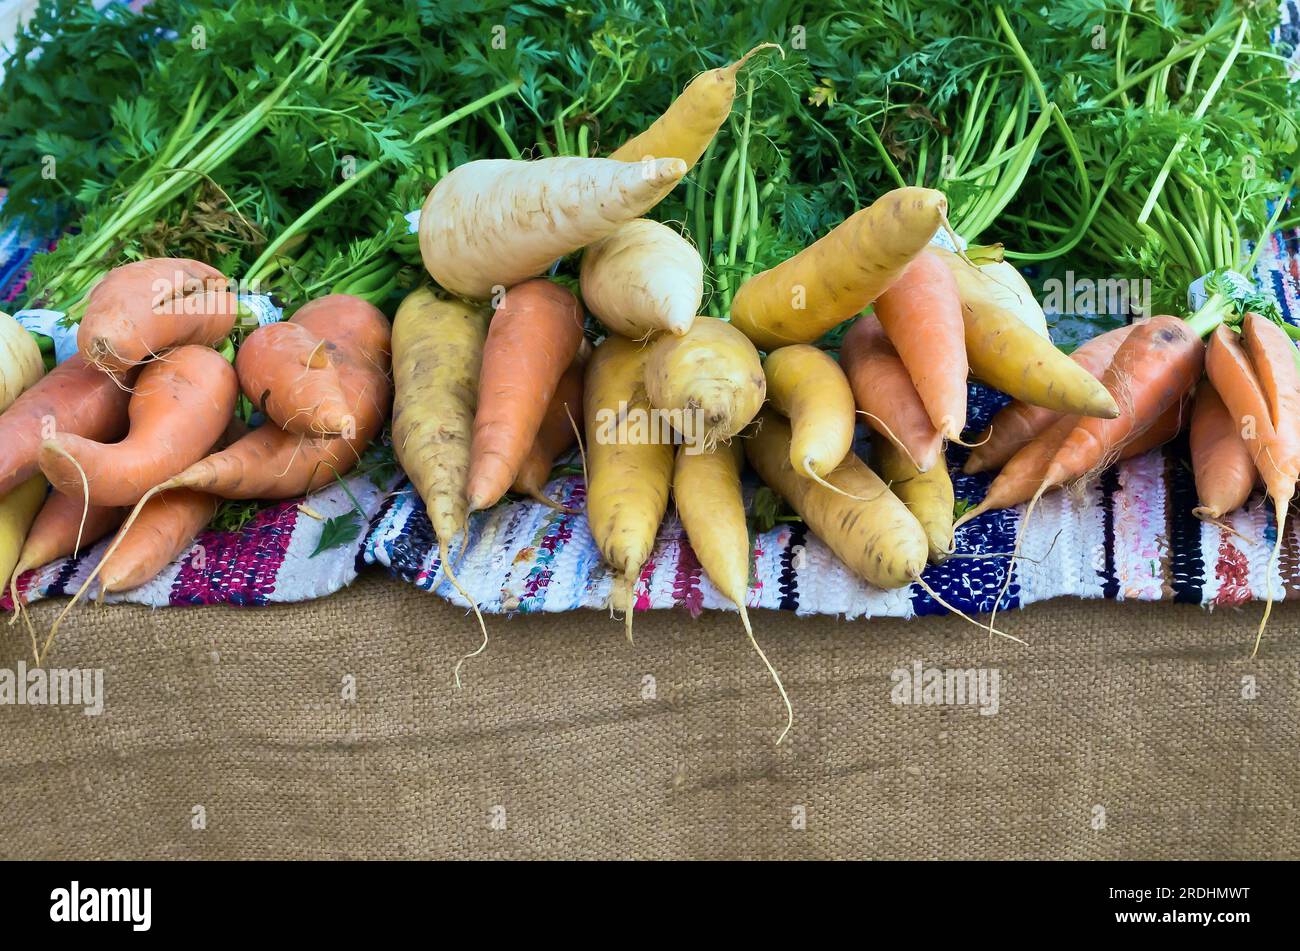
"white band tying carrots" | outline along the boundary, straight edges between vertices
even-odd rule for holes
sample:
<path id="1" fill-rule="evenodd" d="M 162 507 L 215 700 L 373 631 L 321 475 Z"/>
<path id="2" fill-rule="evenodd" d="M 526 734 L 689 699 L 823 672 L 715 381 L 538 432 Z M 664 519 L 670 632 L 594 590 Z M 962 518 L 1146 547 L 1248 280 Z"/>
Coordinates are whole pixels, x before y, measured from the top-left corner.
<path id="1" fill-rule="evenodd" d="M 1254 293 L 1257 288 L 1251 280 L 1238 272 L 1230 270 L 1224 270 L 1209 273 L 1197 279 L 1188 288 L 1188 303 L 1190 311 L 1195 312 L 1208 300 L 1212 292 L 1207 286 L 1211 278 L 1216 278 L 1231 289 L 1226 296 L 1235 301 Z"/>
<path id="2" fill-rule="evenodd" d="M 13 316 L 26 330 L 51 338 L 54 342 L 56 362 L 61 363 L 77 353 L 77 342 L 78 324 L 64 325 L 62 322 L 65 316 L 64 312 L 45 309 L 30 309 L 20 311 Z"/>
<path id="3" fill-rule="evenodd" d="M 238 303 L 249 310 L 257 319 L 259 326 L 283 321 L 283 309 L 277 306 L 269 295 L 259 294 L 238 294 Z"/>

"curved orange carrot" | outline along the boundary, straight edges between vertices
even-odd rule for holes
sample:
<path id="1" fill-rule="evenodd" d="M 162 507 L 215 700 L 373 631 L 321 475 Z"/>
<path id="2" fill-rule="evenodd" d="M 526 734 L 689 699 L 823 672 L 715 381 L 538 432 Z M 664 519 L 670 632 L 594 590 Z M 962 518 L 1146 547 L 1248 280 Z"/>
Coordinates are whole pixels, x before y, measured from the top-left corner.
<path id="1" fill-rule="evenodd" d="M 55 490 L 81 500 L 91 506 L 126 506 L 135 504 L 149 489 L 205 457 L 226 429 L 234 410 L 238 387 L 234 370 L 221 355 L 206 346 L 182 346 L 171 351 L 165 359 L 148 364 L 140 374 L 129 407 L 130 426 L 127 436 L 117 443 L 105 443 L 70 434 L 56 434 L 42 444 L 38 462 Z"/>
<path id="2" fill-rule="evenodd" d="M 558 504 L 546 496 L 544 490 L 556 458 L 576 442 L 575 423 L 584 415 L 582 398 L 585 361 L 576 358 L 560 379 L 533 444 L 520 467 L 512 486 L 512 491 L 525 495 L 553 508 L 561 508 Z"/>
<path id="3" fill-rule="evenodd" d="M 939 460 L 944 436 L 933 424 L 905 366 L 875 316 L 867 314 L 860 317 L 843 337 L 840 353 L 841 365 L 849 380 L 858 407 L 866 416 L 871 426 L 892 441 L 908 456 L 918 471 L 926 472 Z"/>
<path id="4" fill-rule="evenodd" d="M 1256 470 L 1249 447 L 1241 435 L 1241 427 L 1209 380 L 1204 380 L 1198 387 L 1192 414 L 1190 437 L 1191 456 L 1199 504 L 1192 512 L 1200 518 L 1218 519 L 1244 505 L 1249 497 L 1256 479 Z"/>
<path id="5" fill-rule="evenodd" d="M 1141 433 L 1136 435 L 1118 449 L 1117 461 L 1122 461 L 1142 455 L 1165 444 L 1176 437 L 1189 420 L 1191 399 L 1185 398 L 1178 403 L 1167 408 L 1157 421 Z"/>
<path id="6" fill-rule="evenodd" d="M 113 441 L 126 433 L 131 392 L 126 388 L 135 376 L 131 373 L 123 380 L 117 380 L 99 371 L 78 354 L 61 364 L 23 393 L 0 418 L 0 495 L 4 495 L 36 473 L 41 442 L 59 433 L 73 434 L 97 441 Z"/>
<path id="7" fill-rule="evenodd" d="M 286 431 L 302 435 L 339 434 L 343 425 L 343 417 L 348 413 L 337 368 L 330 360 L 332 344 L 291 320 L 264 325 L 248 336 L 240 347 L 234 364 L 244 395 L 272 421 Z"/>
<path id="8" fill-rule="evenodd" d="M 948 266 L 932 252 L 922 252 L 907 267 L 899 279 L 874 302 L 873 310 L 883 329 L 904 364 L 932 424 L 947 439 L 957 438 L 965 427 L 968 371 L 964 324 L 956 280 Z"/>
<path id="9" fill-rule="evenodd" d="M 1085 477 L 1094 469 L 1109 461 L 1131 441 L 1142 434 L 1172 406 L 1177 406 L 1195 385 L 1202 372 L 1205 349 L 1199 337 L 1186 323 L 1172 316 L 1158 316 L 1135 327 L 1119 348 L 1102 378 L 1103 383 L 1121 409 L 1120 415 L 1113 419 L 1082 417 L 1058 449 L 1044 477 L 1044 488 L 1059 485 Z"/>
<path id="10" fill-rule="evenodd" d="M 1071 416 L 1060 419 L 1027 443 L 1006 462 L 990 485 L 983 500 L 976 506 L 966 511 L 954 524 L 955 528 L 989 511 L 1011 507 L 1029 501 L 1039 489 L 1053 457 L 1065 439 L 1078 423 L 1080 416 Z"/>
<path id="11" fill-rule="evenodd" d="M 176 258 L 159 258 L 133 262 L 110 270 L 91 290 L 78 336 L 78 351 L 101 369 L 116 373 L 154 358 L 167 349 L 186 344 L 215 346 L 230 334 L 238 317 L 238 302 L 228 290 L 228 281 L 218 270 L 198 261 Z"/>
<path id="12" fill-rule="evenodd" d="M 1062 413 L 1014 399 L 993 417 L 990 426 L 973 439 L 974 447 L 963 468 L 964 473 L 972 474 L 1000 467 L 1020 449 L 1062 417 Z M 1134 325 L 1124 325 L 1097 336 L 1079 346 L 1069 357 L 1094 376 L 1100 378 Z"/>
<path id="13" fill-rule="evenodd" d="M 484 510 L 498 502 L 513 482 L 536 437 L 561 376 L 573 360 L 583 339 L 582 308 L 570 290 L 540 277 L 510 288 L 491 320 L 484 347 L 466 493 L 470 511 Z"/>

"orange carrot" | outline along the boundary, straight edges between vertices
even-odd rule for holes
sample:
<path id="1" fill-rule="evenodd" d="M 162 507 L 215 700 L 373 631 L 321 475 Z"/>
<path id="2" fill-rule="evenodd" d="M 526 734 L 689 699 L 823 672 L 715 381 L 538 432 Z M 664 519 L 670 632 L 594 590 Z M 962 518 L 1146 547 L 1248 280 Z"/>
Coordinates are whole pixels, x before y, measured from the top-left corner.
<path id="1" fill-rule="evenodd" d="M 879 321 L 870 313 L 859 318 L 844 336 L 840 352 L 841 365 L 850 382 L 857 405 L 875 429 L 894 442 L 920 472 L 927 472 L 940 458 L 943 436 L 933 424 L 907 370 L 894 347 L 887 338 Z"/>
<path id="2" fill-rule="evenodd" d="M 124 508 L 91 506 L 87 509 L 81 500 L 56 491 L 50 493 L 32 524 L 21 551 L 11 579 L 11 599 L 16 614 L 20 611 L 22 586 L 19 582 L 22 574 L 49 564 L 57 559 L 76 554 L 80 549 L 98 541 L 119 525 L 127 513 Z"/>
<path id="3" fill-rule="evenodd" d="M 145 503 L 133 523 L 119 536 L 120 542 L 105 558 L 101 573 L 101 591 L 118 592 L 137 587 L 149 581 L 190 547 L 194 540 L 215 515 L 219 500 L 215 496 L 186 489 L 175 489 L 154 496 Z"/>
<path id="4" fill-rule="evenodd" d="M 991 484 L 980 504 L 964 513 L 953 526 L 959 526 L 989 511 L 1023 504 L 1031 500 L 1043 484 L 1052 460 L 1058 450 L 1083 417 L 1073 416 L 1059 419 L 1020 448 L 1003 466 Z M 1186 406 L 1182 401 L 1166 409 L 1156 422 L 1116 450 L 1116 460 L 1121 461 L 1139 456 L 1168 442 L 1178 434 L 1185 420 Z"/>
<path id="5" fill-rule="evenodd" d="M 1191 456 L 1200 505 L 1192 511 L 1199 518 L 1217 520 L 1246 504 L 1256 480 L 1256 471 L 1248 445 L 1241 435 L 1240 426 L 1209 380 L 1205 380 L 1199 385 L 1192 414 L 1190 437 Z"/>
<path id="6" fill-rule="evenodd" d="M 1265 444 L 1257 462 L 1260 467 L 1260 474 L 1270 495 L 1284 508 L 1293 496 L 1297 479 L 1300 475 L 1300 374 L 1295 361 L 1295 347 L 1281 328 L 1258 314 L 1248 313 L 1243 320 L 1242 337 L 1246 352 L 1265 399 L 1271 422 L 1272 436 Z"/>
<path id="7" fill-rule="evenodd" d="M 1044 487 L 1060 485 L 1085 477 L 1093 470 L 1111 461 L 1134 437 L 1139 436 L 1172 406 L 1177 406 L 1195 385 L 1202 372 L 1205 349 L 1198 335 L 1183 321 L 1171 316 L 1158 316 L 1135 327 L 1119 348 L 1101 380 L 1122 411 L 1115 419 L 1084 417 L 1059 447 L 1044 477 Z"/>
<path id="8" fill-rule="evenodd" d="M 1252 461 L 1257 464 L 1265 446 L 1277 439 L 1270 408 L 1254 369 L 1238 334 L 1221 323 L 1210 336 L 1206 356 L 1206 374 L 1238 425 L 1240 433 L 1250 449 Z"/>
<path id="9" fill-rule="evenodd" d="M 286 431 L 302 435 L 336 435 L 341 433 L 345 416 L 349 414 L 337 368 L 331 360 L 333 345 L 291 319 L 262 326 L 247 337 L 238 350 L 235 366 L 244 395 L 272 421 Z"/>
<path id="10" fill-rule="evenodd" d="M 923 251 L 907 267 L 900 278 L 876 300 L 873 310 L 886 335 L 906 368 L 931 422 L 944 438 L 956 439 L 965 427 L 968 371 L 965 343 L 965 328 L 956 282 L 949 267 L 935 254 Z"/>
<path id="11" fill-rule="evenodd" d="M 581 306 L 569 290 L 546 279 L 532 279 L 509 290 L 491 320 L 484 348 L 471 452 L 467 494 L 470 512 L 493 506 L 509 489 L 535 440 L 562 374 L 573 361 L 584 336 Z"/>
<path id="12" fill-rule="evenodd" d="M 1257 314 L 1247 313 L 1243 321 L 1242 334 L 1246 354 L 1265 400 L 1271 424 L 1270 436 L 1260 435 L 1261 450 L 1255 458 L 1257 468 L 1274 503 L 1276 536 L 1268 567 L 1268 592 L 1265 610 L 1258 629 L 1252 656 L 1258 651 L 1273 605 L 1273 574 L 1277 564 L 1285 531 L 1287 508 L 1295 492 L 1295 484 L 1300 472 L 1300 374 L 1295 361 L 1295 348 L 1284 330 Z M 1235 411 L 1236 393 L 1226 389 L 1220 389 L 1225 403 Z"/>
<path id="13" fill-rule="evenodd" d="M 994 416 L 989 426 L 973 440 L 974 447 L 963 468 L 964 473 L 972 474 L 1000 467 L 1020 449 L 1063 416 L 1057 411 L 1027 403 L 1021 400 L 1014 400 Z M 1094 376 L 1100 378 L 1134 325 L 1124 325 L 1095 337 L 1081 345 L 1070 355 L 1073 360 Z"/>
<path id="14" fill-rule="evenodd" d="M 89 506 L 133 506 L 151 488 L 206 456 L 226 429 L 234 410 L 239 385 L 232 366 L 211 348 L 188 345 L 171 350 L 165 359 L 148 364 L 141 372 L 129 405 L 130 429 L 124 440 L 110 444 L 71 434 L 56 434 L 42 444 L 38 463 L 55 490 L 79 499 Z"/>
<path id="15" fill-rule="evenodd" d="M 372 307 L 360 312 L 348 307 L 354 318 L 340 323 L 336 306 L 309 309 L 305 306 L 296 316 L 303 326 L 338 345 L 334 354 L 348 407 L 354 408 L 355 418 L 340 437 L 309 438 L 288 433 L 271 424 L 263 425 L 163 483 L 159 490 L 182 487 L 208 492 L 227 499 L 280 499 L 296 497 L 318 489 L 357 465 L 363 452 L 382 429 L 392 399 L 391 362 L 391 329 L 385 316 Z"/>
<path id="16" fill-rule="evenodd" d="M 41 442 L 61 432 L 105 442 L 120 438 L 127 431 L 130 391 L 126 388 L 133 380 L 133 374 L 120 381 L 108 376 L 89 364 L 84 357 L 77 355 L 62 363 L 23 393 L 0 418 L 0 497 L 37 473 Z"/>
<path id="17" fill-rule="evenodd" d="M 91 290 L 78 336 L 79 353 L 104 370 L 116 373 L 149 360 L 171 348 L 186 344 L 215 346 L 230 334 L 238 317 L 238 301 L 228 290 L 228 281 L 218 270 L 198 261 L 175 258 L 159 258 L 133 262 L 110 270 Z"/>
<path id="18" fill-rule="evenodd" d="M 550 507 L 563 510 L 558 503 L 546 496 L 545 487 L 556 458 L 576 443 L 575 424 L 583 415 L 583 382 L 585 370 L 585 360 L 575 359 L 560 379 L 533 444 L 520 467 L 511 491 L 528 496 Z"/>
<path id="19" fill-rule="evenodd" d="M 1189 421 L 1191 404 L 1190 395 L 1178 403 L 1169 407 L 1152 425 L 1119 448 L 1117 460 L 1122 461 L 1140 456 L 1157 448 L 1174 439 Z"/>
<path id="20" fill-rule="evenodd" d="M 1058 420 L 1019 449 L 1003 466 L 990 485 L 983 500 L 979 504 L 963 513 L 954 523 L 954 529 L 987 512 L 1022 504 L 1030 500 L 1042 484 L 1053 456 L 1081 418 L 1069 415 Z"/>

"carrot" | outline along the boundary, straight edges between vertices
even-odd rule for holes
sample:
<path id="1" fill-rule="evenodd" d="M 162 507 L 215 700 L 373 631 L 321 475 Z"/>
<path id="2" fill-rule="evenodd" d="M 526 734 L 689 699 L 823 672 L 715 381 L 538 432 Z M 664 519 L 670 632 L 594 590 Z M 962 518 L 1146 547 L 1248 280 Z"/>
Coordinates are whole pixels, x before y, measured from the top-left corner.
<path id="1" fill-rule="evenodd" d="M 889 288 L 946 222 L 947 201 L 942 193 L 929 189 L 911 187 L 892 190 L 865 209 L 857 212 L 809 247 L 780 264 L 748 279 L 740 286 L 732 303 L 731 321 L 760 348 L 768 351 L 790 343 L 811 343 L 837 325 L 855 315 Z"/>
<path id="2" fill-rule="evenodd" d="M 502 498 L 513 482 L 538 433 L 549 404 L 565 368 L 571 364 L 583 339 L 583 321 L 581 307 L 571 291 L 546 279 L 533 279 L 508 290 L 491 321 L 484 346 L 466 492 L 470 512 L 489 508 Z"/>
<path id="3" fill-rule="evenodd" d="M 655 120 L 650 127 L 626 142 L 611 154 L 612 159 L 628 162 L 637 162 L 659 158 L 677 158 L 683 161 L 688 169 L 696 164 L 730 114 L 736 93 L 736 79 L 739 71 L 753 55 L 764 49 L 780 47 L 773 43 L 762 43 L 728 66 L 706 71 L 696 76 L 671 104 L 666 112 Z"/>
<path id="4" fill-rule="evenodd" d="M 933 565 L 945 561 L 953 548 L 955 492 L 946 464 L 938 464 L 925 473 L 919 472 L 903 454 L 886 438 L 877 434 L 873 440 L 873 460 L 880 475 L 889 485 L 892 492 L 905 504 L 920 523 L 926 535 L 928 546 L 928 559 Z"/>
<path id="5" fill-rule="evenodd" d="M 604 559 L 622 579 L 622 590 L 617 589 L 612 603 L 624 602 L 626 634 L 631 641 L 635 584 L 652 553 L 659 525 L 665 513 L 674 459 L 673 446 L 650 431 L 651 409 L 645 383 L 648 349 L 636 342 L 611 335 L 597 347 L 587 368 L 584 386 L 584 416 L 587 446 L 588 480 L 587 514 L 591 534 Z"/>
<path id="6" fill-rule="evenodd" d="M 648 347 L 648 356 L 645 366 L 645 389 L 653 408 L 681 415 L 678 430 L 698 445 L 710 448 L 716 441 L 730 439 L 751 422 L 762 406 L 766 393 L 766 381 L 758 353 L 748 339 L 730 324 L 717 318 L 700 316 L 684 336 L 662 335 Z"/>
<path id="7" fill-rule="evenodd" d="M 508 160 L 476 160 L 457 167 L 435 184 L 422 209 L 419 227 L 421 254 L 427 270 L 442 287 L 459 296 L 482 300 L 546 271 L 555 260 L 613 233 L 620 224 L 642 215 L 667 195 L 686 172 L 686 163 L 677 158 L 665 158 L 642 164 L 600 159 L 563 157 L 530 161 Z"/>
<path id="8" fill-rule="evenodd" d="M 1251 656 L 1257 654 L 1274 602 L 1272 578 L 1280 553 L 1288 509 L 1300 469 L 1300 382 L 1300 375 L 1295 362 L 1295 348 L 1283 330 L 1257 314 L 1247 313 L 1243 321 L 1240 345 L 1221 324 L 1212 336 L 1207 367 L 1214 386 L 1233 416 L 1238 420 L 1257 469 L 1274 504 L 1276 536 L 1268 567 L 1269 585 L 1266 605 Z"/>
<path id="9" fill-rule="evenodd" d="M 987 288 L 985 276 L 975 267 L 943 249 L 935 248 L 931 251 L 947 262 L 957 282 L 965 326 L 966 348 L 971 372 L 985 383 L 1017 399 L 1063 413 L 1112 418 L 1120 413 L 1111 395 L 1096 378 L 1028 326 Z"/>
<path id="10" fill-rule="evenodd" d="M 188 344 L 216 346 L 230 334 L 238 317 L 238 301 L 228 290 L 228 281 L 218 270 L 198 261 L 175 258 L 159 258 L 132 262 L 109 271 L 91 290 L 78 335 L 79 352 L 102 370 L 119 373 L 153 358 L 171 348 Z"/>
<path id="11" fill-rule="evenodd" d="M 1020 448 L 1004 465 L 989 487 L 981 503 L 965 512 L 955 523 L 957 528 L 988 511 L 1006 508 L 1029 502 L 1043 485 L 1053 458 L 1065 439 L 1080 424 L 1081 416 L 1061 417 Z M 1181 429 L 1186 417 L 1186 407 L 1183 401 L 1167 408 L 1153 424 L 1124 444 L 1114 449 L 1114 460 L 1122 461 L 1141 455 L 1173 439 Z"/>
<path id="12" fill-rule="evenodd" d="M 956 254 L 944 254 L 943 259 L 951 272 L 962 281 L 965 293 L 962 300 L 977 308 L 988 305 L 1000 306 L 1014 315 L 1027 327 L 1040 337 L 1050 339 L 1046 316 L 1021 272 L 1011 262 L 999 261 L 979 264 L 973 269 Z"/>
<path id="13" fill-rule="evenodd" d="M 0 591 L 8 586 L 11 575 L 19 561 L 21 550 L 32 523 L 43 503 L 48 487 L 44 478 L 39 476 L 33 476 L 0 497 Z"/>
<path id="14" fill-rule="evenodd" d="M 0 418 L 0 495 L 8 492 L 39 471 L 38 460 L 41 443 L 59 433 L 73 434 L 93 440 L 107 442 L 120 438 L 127 430 L 131 374 L 120 381 L 99 371 L 79 354 L 59 365 L 20 396 Z"/>
<path id="15" fill-rule="evenodd" d="M 292 319 L 263 325 L 247 337 L 237 352 L 235 366 L 244 395 L 281 429 L 301 435 L 339 435 L 351 410 L 346 404 L 338 371 L 331 359 L 332 345 Z"/>
<path id="16" fill-rule="evenodd" d="M 1282 329 L 1258 314 L 1246 313 L 1242 326 L 1242 337 L 1247 355 L 1266 400 L 1272 432 L 1257 460 L 1265 487 L 1274 500 L 1284 508 L 1294 494 L 1296 480 L 1300 473 L 1300 372 L 1297 368 L 1294 356 L 1295 347 Z"/>
<path id="17" fill-rule="evenodd" d="M 7 409 L 22 393 L 38 381 L 44 374 L 44 365 L 40 349 L 32 335 L 15 319 L 7 314 L 0 312 L 0 413 Z"/>
<path id="18" fill-rule="evenodd" d="M 830 484 L 855 498 L 850 498 L 803 477 L 790 463 L 791 427 L 782 417 L 765 410 L 756 434 L 745 440 L 746 456 L 765 483 L 787 500 L 808 525 L 856 575 L 881 588 L 903 587 L 919 577 L 926 564 L 928 545 L 925 532 L 919 521 L 866 464 L 851 452 L 828 477 Z"/>
<path id="19" fill-rule="evenodd" d="M 815 481 L 821 481 L 841 463 L 851 450 L 856 422 L 854 395 L 844 371 L 832 357 L 813 346 L 800 344 L 781 348 L 769 353 L 763 364 L 769 401 L 774 408 L 789 419 L 792 428 L 791 465 Z"/>
<path id="20" fill-rule="evenodd" d="M 1253 464 L 1263 454 L 1264 446 L 1277 438 L 1268 402 L 1250 359 L 1238 335 L 1221 323 L 1209 337 L 1206 353 L 1206 371 L 1209 379 L 1238 423 L 1240 432 L 1250 448 Z"/>
<path id="21" fill-rule="evenodd" d="M 1120 346 L 1102 378 L 1103 384 L 1123 410 L 1119 416 L 1111 419 L 1084 416 L 1058 449 L 1045 475 L 1044 485 L 1060 485 L 1083 477 L 1111 460 L 1133 437 L 1140 435 L 1168 409 L 1179 404 L 1195 385 L 1201 374 L 1204 362 L 1204 348 L 1197 334 L 1183 321 L 1171 316 L 1157 316 L 1136 326 Z"/>
<path id="22" fill-rule="evenodd" d="M 786 706 L 787 723 L 777 740 L 779 746 L 793 723 L 792 707 L 779 676 L 755 639 L 746 606 L 751 570 L 752 550 L 741 488 L 740 476 L 744 458 L 739 439 L 728 444 L 719 444 L 708 450 L 698 451 L 688 446 L 679 447 L 673 477 L 673 493 L 682 525 L 701 565 L 719 591 L 736 605 L 747 637 L 773 679 Z"/>
<path id="23" fill-rule="evenodd" d="M 149 581 L 187 550 L 215 515 L 219 502 L 217 496 L 185 489 L 174 489 L 155 495 L 144 504 L 134 522 L 120 533 L 101 566 L 101 591 L 108 593 L 130 590 Z"/>
<path id="24" fill-rule="evenodd" d="M 132 506 L 151 488 L 206 456 L 225 430 L 234 411 L 238 388 L 235 371 L 223 357 L 211 348 L 189 345 L 171 350 L 166 358 L 147 365 L 141 372 L 129 405 L 130 429 L 120 442 L 106 443 L 71 434 L 56 434 L 41 445 L 39 465 L 57 491 L 82 499 L 87 506 Z"/>
<path id="25" fill-rule="evenodd" d="M 1059 419 L 1019 449 L 1003 466 L 988 488 L 982 501 L 957 519 L 954 529 L 989 511 L 1006 508 L 1028 502 L 1042 486 L 1053 457 L 1065 439 L 1079 423 L 1080 417 L 1068 416 Z"/>
<path id="26" fill-rule="evenodd" d="M 393 355 L 396 390 L 393 419 L 393 444 L 398 459 L 426 507 L 446 565 L 453 540 L 467 526 L 466 488 L 479 373 L 488 326 L 487 310 L 457 302 L 441 301 L 426 287 L 410 293 L 399 307 L 393 329 Z"/>
<path id="27" fill-rule="evenodd" d="M 875 315 L 906 369 L 934 428 L 946 439 L 957 439 L 965 427 L 968 372 L 962 311 L 955 280 L 942 259 L 930 252 L 922 252 L 907 267 L 900 278 L 878 298 L 873 307 Z"/>
<path id="28" fill-rule="evenodd" d="M 639 218 L 621 225 L 613 234 L 591 245 L 584 251 L 581 264 L 581 290 L 584 303 L 607 328 L 631 339 L 642 339 L 662 330 L 679 335 L 689 330 L 699 311 L 703 292 L 703 264 L 699 252 L 675 230 L 655 221 Z"/>
<path id="29" fill-rule="evenodd" d="M 368 445 L 381 432 L 392 397 L 392 382 L 389 377 L 390 357 L 390 328 L 382 314 L 373 308 L 357 326 L 326 328 L 332 314 L 313 315 L 309 328 L 335 340 L 338 345 L 337 358 L 346 401 L 356 409 L 351 431 L 339 437 L 310 438 L 288 433 L 271 424 L 262 425 L 224 449 L 200 460 L 154 488 L 160 491 L 175 488 L 189 488 L 230 499 L 289 499 L 317 490 L 355 467 Z"/>
<path id="30" fill-rule="evenodd" d="M 1002 589 L 991 611 L 990 628 L 994 622 L 1002 597 L 1009 588 L 1024 529 L 1040 496 L 1048 489 L 1084 478 L 1106 466 L 1171 408 L 1178 409 L 1201 375 L 1205 352 L 1199 336 L 1188 324 L 1172 316 L 1158 316 L 1135 326 L 1118 349 L 1101 382 L 1123 411 L 1113 419 L 1082 415 L 1053 452 L 1023 516 Z"/>
<path id="31" fill-rule="evenodd" d="M 440 563 L 445 577 L 472 607 L 484 638 L 477 653 L 487 648 L 487 629 L 477 602 L 461 585 L 453 568 L 452 548 L 457 536 L 463 532 L 468 546 L 468 506 L 466 495 L 471 443 L 483 349 L 488 330 L 488 311 L 457 301 L 442 301 L 427 287 L 412 291 L 399 306 L 391 335 L 396 392 L 391 435 L 396 456 L 424 503 L 438 544 Z M 458 687 L 460 668 L 469 655 L 460 658 L 453 673 Z"/>
<path id="32" fill-rule="evenodd" d="M 576 442 L 576 421 L 582 417 L 583 380 L 587 357 L 580 349 L 579 354 L 561 377 L 549 404 L 537 435 L 514 480 L 512 491 L 529 497 L 549 507 L 562 511 L 568 511 L 545 494 L 545 488 L 556 459 Z"/>
<path id="33" fill-rule="evenodd" d="M 919 472 L 927 472 L 939 462 L 944 436 L 933 424 L 905 366 L 874 315 L 866 314 L 859 318 L 845 335 L 841 343 L 840 362 L 849 380 L 857 405 L 873 428 L 890 438 L 908 457 Z"/>
<path id="34" fill-rule="evenodd" d="M 76 554 L 83 545 L 92 545 L 118 526 L 126 515 L 126 511 L 119 507 L 84 506 L 80 499 L 56 491 L 49 493 L 33 522 L 14 569 L 11 585 L 11 598 L 16 616 L 22 608 L 18 582 L 21 576 L 28 571 L 39 568 L 61 558 Z"/>
<path id="35" fill-rule="evenodd" d="M 1199 504 L 1193 511 L 1197 517 L 1216 521 L 1245 504 L 1254 486 L 1256 471 L 1249 447 L 1241 435 L 1240 426 L 1210 382 L 1206 380 L 1199 385 L 1192 414 L 1190 437 L 1191 455 Z"/>
<path id="36" fill-rule="evenodd" d="M 962 471 L 972 474 L 1000 467 L 1021 448 L 1063 416 L 1060 412 L 1014 399 L 994 416 L 989 426 L 974 439 L 972 451 Z M 1070 358 L 1095 377 L 1100 377 L 1112 360 L 1117 349 L 1132 329 L 1133 325 L 1124 325 L 1090 339 L 1070 354 Z"/>

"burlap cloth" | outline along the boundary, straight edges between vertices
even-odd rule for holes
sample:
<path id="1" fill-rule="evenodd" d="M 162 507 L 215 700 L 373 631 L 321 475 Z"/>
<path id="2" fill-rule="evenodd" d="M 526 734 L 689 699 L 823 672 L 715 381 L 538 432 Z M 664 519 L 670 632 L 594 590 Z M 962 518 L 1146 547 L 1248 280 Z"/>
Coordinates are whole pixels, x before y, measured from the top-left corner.
<path id="1" fill-rule="evenodd" d="M 30 858 L 497 857 L 1300 858 L 1297 801 L 1300 796 L 1300 605 L 1281 605 L 1259 661 L 1246 659 L 1258 609 L 1210 614 L 1184 605 L 1056 601 L 1004 617 L 1033 647 L 988 640 L 955 618 L 847 623 L 759 611 L 755 626 L 796 702 L 796 728 L 781 748 L 772 745 L 783 717 L 777 696 L 731 615 L 657 612 L 637 617 L 635 648 L 624 642 L 620 625 L 597 612 L 491 620 L 492 646 L 465 667 L 465 690 L 455 691 L 449 674 L 457 656 L 477 643 L 471 617 L 427 594 L 368 573 L 349 590 L 310 605 L 255 609 L 87 609 L 62 634 L 51 663 L 105 668 L 106 709 L 97 719 L 67 708 L 0 706 L 0 855 Z M 997 667 L 1001 675 L 1000 710 L 984 717 L 971 708 L 891 704 L 890 672 L 918 661 L 941 667 Z M 16 668 L 27 641 L 12 628 L 0 638 L 0 667 Z M 1245 675 L 1256 677 L 1256 699 L 1242 699 Z M 347 676 L 357 684 L 354 704 L 341 699 Z M 40 606 L 36 621 L 48 626 L 53 606 Z"/>

